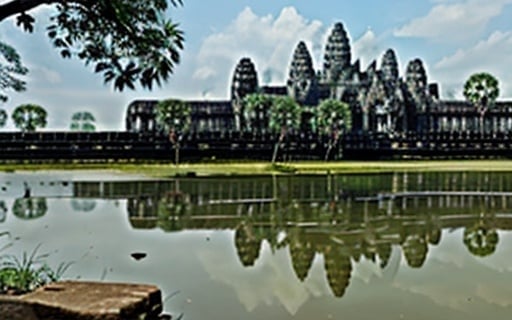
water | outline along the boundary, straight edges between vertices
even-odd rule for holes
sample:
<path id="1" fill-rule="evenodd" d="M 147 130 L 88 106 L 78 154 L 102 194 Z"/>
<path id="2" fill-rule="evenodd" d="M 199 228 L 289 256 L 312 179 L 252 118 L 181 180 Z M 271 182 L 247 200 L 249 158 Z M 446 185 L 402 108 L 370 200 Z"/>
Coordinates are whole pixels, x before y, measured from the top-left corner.
<path id="1" fill-rule="evenodd" d="M 69 260 L 73 263 L 64 278 L 77 279 L 153 283 L 163 290 L 166 311 L 176 316 L 183 314 L 186 319 L 369 319 L 376 316 L 381 319 L 510 319 L 512 305 L 512 173 L 434 173 L 289 177 L 211 178 L 186 178 L 157 181 L 109 174 L 51 173 L 17 174 L 0 174 L 0 232 L 8 231 L 9 235 L 0 236 L 0 248 L 5 244 L 13 244 L 1 252 L 19 254 L 31 251 L 40 244 L 40 253 L 50 253 L 48 260 L 50 267 Z M 24 199 L 28 188 L 30 197 Z"/>

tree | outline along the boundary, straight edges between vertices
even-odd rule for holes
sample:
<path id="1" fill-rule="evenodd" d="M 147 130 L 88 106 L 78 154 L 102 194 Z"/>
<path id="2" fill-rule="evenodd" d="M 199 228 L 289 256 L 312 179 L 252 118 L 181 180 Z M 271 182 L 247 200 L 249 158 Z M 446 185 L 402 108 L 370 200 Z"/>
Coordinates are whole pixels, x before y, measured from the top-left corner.
<path id="1" fill-rule="evenodd" d="M 244 112 L 244 116 L 246 120 L 247 128 L 251 130 L 257 131 L 261 131 L 268 127 L 269 123 L 269 115 L 273 100 L 271 96 L 258 93 L 254 93 L 246 96 L 243 100 Z"/>
<path id="2" fill-rule="evenodd" d="M 25 90 L 25 82 L 16 77 L 18 76 L 22 76 L 28 73 L 28 69 L 24 67 L 21 63 L 20 57 L 17 53 L 14 48 L 0 41 L 0 102 L 7 102 L 7 96 L 4 91 L 11 89 L 17 92 Z"/>
<path id="3" fill-rule="evenodd" d="M 275 145 L 271 163 L 275 163 L 279 147 L 282 142 L 289 131 L 297 129 L 300 125 L 301 115 L 302 111 L 300 106 L 290 97 L 276 97 L 273 101 L 270 111 L 270 117 L 269 126 L 272 132 L 280 132 L 279 138 Z"/>
<path id="4" fill-rule="evenodd" d="M 32 132 L 36 130 L 36 128 L 42 128 L 46 127 L 47 123 L 47 114 L 46 110 L 42 107 L 38 105 L 32 104 L 25 104 L 19 106 L 15 108 L 12 114 L 12 119 L 16 128 L 17 128 L 25 132 Z"/>
<path id="5" fill-rule="evenodd" d="M 322 101 L 317 109 L 316 116 L 316 120 L 319 130 L 330 137 L 328 148 L 325 155 L 325 160 L 329 160 L 329 155 L 333 147 L 338 143 L 339 139 L 345 132 L 350 130 L 352 125 L 351 112 L 350 107 L 347 103 L 332 99 Z"/>
<path id="6" fill-rule="evenodd" d="M 157 125 L 161 127 L 164 131 L 169 133 L 169 141 L 173 144 L 175 151 L 175 164 L 179 165 L 179 149 L 180 147 L 179 142 L 182 138 L 182 134 L 189 129 L 191 121 L 190 112 L 191 114 L 191 109 L 188 103 L 180 100 L 169 99 L 158 102 L 156 109 L 156 119 Z"/>
<path id="7" fill-rule="evenodd" d="M 475 105 L 480 113 L 480 129 L 482 133 L 484 129 L 483 119 L 488 108 L 493 106 L 495 101 L 499 95 L 499 82 L 495 77 L 488 73 L 483 72 L 471 75 L 469 79 L 465 83 L 463 93 L 467 100 Z"/>
<path id="8" fill-rule="evenodd" d="M 47 35 L 63 58 L 77 57 L 87 65 L 93 65 L 96 73 L 103 73 L 105 83 L 113 82 L 114 89 L 121 91 L 126 87 L 134 89 L 137 82 L 143 87 L 151 90 L 154 84 L 161 85 L 162 81 L 166 81 L 172 73 L 175 65 L 180 61 L 180 51 L 183 47 L 184 38 L 183 33 L 174 22 L 164 16 L 169 6 L 167 0 L 71 0 L 67 1 L 57 0 L 9 0 L 0 4 L 0 22 L 10 17 L 16 17 L 16 24 L 27 32 L 33 32 L 35 20 L 29 11 L 43 5 L 51 5 L 55 10 L 47 27 Z M 12 76 L 17 74 L 22 75 L 28 71 L 19 63 L 19 57 L 14 49 L 6 44 L 0 43 L 0 52 L 7 61 L 7 65 L 0 64 L 0 90 L 11 89 L 18 91 L 25 89 L 24 82 Z M 182 6 L 182 0 L 169 0 L 173 7 Z M 5 94 L 1 93 L 1 97 L 5 100 Z"/>
<path id="9" fill-rule="evenodd" d="M 20 198 L 15 200 L 12 209 L 13 214 L 17 217 L 24 220 L 34 219 L 39 218 L 45 215 L 47 211 L 47 205 L 46 198 Z"/>
<path id="10" fill-rule="evenodd" d="M 0 128 L 5 126 L 8 118 L 8 115 L 6 111 L 2 109 L 0 109 Z"/>
<path id="11" fill-rule="evenodd" d="M 77 112 L 72 115 L 72 121 L 70 126 L 70 130 L 75 131 L 87 131 L 91 132 L 96 130 L 95 123 L 94 125 L 95 119 L 91 112 L 85 111 L 83 112 Z"/>

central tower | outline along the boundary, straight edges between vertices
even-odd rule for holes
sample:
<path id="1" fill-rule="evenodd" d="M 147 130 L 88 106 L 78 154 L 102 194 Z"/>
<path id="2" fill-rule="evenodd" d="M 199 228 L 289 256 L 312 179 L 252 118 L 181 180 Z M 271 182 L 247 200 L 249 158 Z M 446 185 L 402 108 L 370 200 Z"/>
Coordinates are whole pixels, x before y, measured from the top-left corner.
<path id="1" fill-rule="evenodd" d="M 339 22 L 335 24 L 333 29 L 327 40 L 324 54 L 323 75 L 323 82 L 329 84 L 333 84 L 337 83 L 344 78 L 346 71 L 351 67 L 351 52 L 350 41 L 342 23 Z"/>

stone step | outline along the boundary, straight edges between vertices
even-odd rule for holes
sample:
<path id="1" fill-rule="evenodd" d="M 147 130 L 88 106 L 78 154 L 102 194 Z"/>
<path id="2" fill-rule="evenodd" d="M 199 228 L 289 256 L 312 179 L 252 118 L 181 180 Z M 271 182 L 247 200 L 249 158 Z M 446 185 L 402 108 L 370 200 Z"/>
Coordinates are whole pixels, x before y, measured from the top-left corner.
<path id="1" fill-rule="evenodd" d="M 77 281 L 63 281 L 47 285 L 25 295 L 17 296 L 0 295 L 0 320 L 57 320 L 64 319 L 87 320 L 120 320 L 159 319 L 162 311 L 162 301 L 161 292 L 156 286 L 140 284 L 112 283 Z"/>

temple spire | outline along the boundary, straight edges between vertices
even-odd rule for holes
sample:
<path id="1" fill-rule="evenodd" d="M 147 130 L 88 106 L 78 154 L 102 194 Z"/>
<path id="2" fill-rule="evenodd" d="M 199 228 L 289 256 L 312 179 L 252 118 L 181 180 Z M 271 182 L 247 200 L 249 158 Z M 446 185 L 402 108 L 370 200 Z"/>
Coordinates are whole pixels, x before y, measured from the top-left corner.
<path id="1" fill-rule="evenodd" d="M 315 103 L 313 95 L 315 94 L 316 86 L 316 75 L 313 66 L 313 61 L 309 51 L 305 43 L 302 40 L 297 46 L 294 52 L 290 67 L 288 81 L 287 80 L 288 94 L 301 104 L 306 104 Z"/>
<path id="2" fill-rule="evenodd" d="M 339 81 L 343 73 L 350 67 L 351 59 L 351 50 L 350 41 L 342 23 L 340 22 L 335 24 L 333 29 L 327 40 L 324 56 L 324 81 L 328 83 L 335 83 Z"/>

